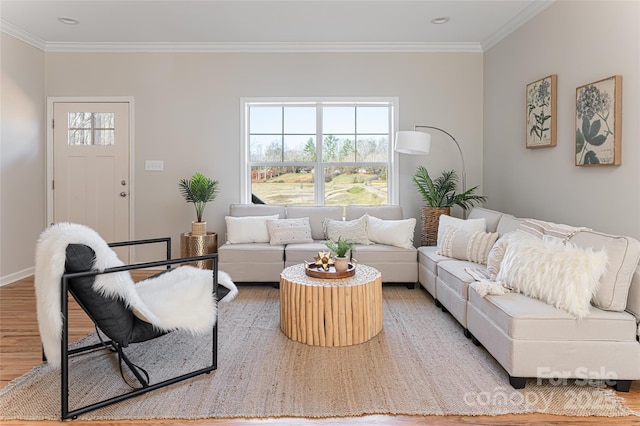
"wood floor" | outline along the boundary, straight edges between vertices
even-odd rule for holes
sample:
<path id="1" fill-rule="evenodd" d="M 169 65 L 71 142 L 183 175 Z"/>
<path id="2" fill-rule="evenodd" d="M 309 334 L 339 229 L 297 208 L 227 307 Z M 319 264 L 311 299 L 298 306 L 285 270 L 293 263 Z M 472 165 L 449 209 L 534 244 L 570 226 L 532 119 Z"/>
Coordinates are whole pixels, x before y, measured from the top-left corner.
<path id="1" fill-rule="evenodd" d="M 496 424 L 501 425 L 552 424 L 610 424 L 623 425 L 640 424 L 640 420 L 636 417 L 613 418 L 593 417 L 588 418 L 559 416 L 539 414 L 522 415 L 484 416 L 475 417 L 455 416 L 432 416 L 426 417 L 404 416 L 385 416 L 381 415 L 352 418 L 336 418 L 315 420 L 307 419 L 242 419 L 192 420 L 106 421 L 83 421 L 81 417 L 72 424 L 81 426 L 124 425 L 171 425 L 175 426 L 224 425 L 238 426 L 253 425 L 340 425 L 352 424 L 373 425 L 412 425 L 433 424 L 450 425 L 457 424 L 480 425 Z M 8 382 L 30 370 L 41 362 L 41 347 L 37 323 L 33 285 L 33 277 L 0 287 L 0 387 L 6 386 Z M 93 329 L 92 323 L 72 301 L 70 305 L 70 319 L 73 326 L 70 330 L 70 341 L 84 336 Z M 630 393 L 617 393 L 626 400 L 624 405 L 636 411 L 640 411 L 640 381 L 634 381 Z M 1 425 L 43 425 L 57 423 L 52 421 L 37 422 L 29 421 L 4 421 Z M 143 272 L 138 272 L 136 278 L 143 278 L 147 274 Z"/>

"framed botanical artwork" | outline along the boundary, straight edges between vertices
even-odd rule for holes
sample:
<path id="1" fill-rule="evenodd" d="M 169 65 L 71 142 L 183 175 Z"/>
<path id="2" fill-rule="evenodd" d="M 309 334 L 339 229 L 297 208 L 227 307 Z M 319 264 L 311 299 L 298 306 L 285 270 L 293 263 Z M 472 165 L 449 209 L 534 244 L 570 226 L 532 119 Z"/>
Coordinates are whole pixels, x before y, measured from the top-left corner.
<path id="1" fill-rule="evenodd" d="M 526 122 L 526 148 L 533 148 L 552 147 L 556 146 L 556 122 L 557 118 L 556 109 L 556 97 L 557 75 L 554 74 L 531 83 L 526 86 L 527 111 Z"/>
<path id="2" fill-rule="evenodd" d="M 621 118 L 622 112 L 621 96 L 622 92 L 622 76 L 617 75 L 576 88 L 576 139 L 575 162 L 576 166 L 613 165 L 621 165 L 621 138 L 622 122 Z"/>

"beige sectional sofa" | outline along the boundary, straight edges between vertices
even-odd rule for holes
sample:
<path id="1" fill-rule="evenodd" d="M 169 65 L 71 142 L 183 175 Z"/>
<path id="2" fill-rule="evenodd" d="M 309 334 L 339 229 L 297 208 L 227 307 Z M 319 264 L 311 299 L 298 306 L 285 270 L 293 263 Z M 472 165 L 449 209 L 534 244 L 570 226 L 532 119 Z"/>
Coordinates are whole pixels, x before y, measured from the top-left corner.
<path id="1" fill-rule="evenodd" d="M 500 295 L 481 295 L 478 282 L 470 275 L 471 270 L 487 269 L 485 265 L 438 255 L 436 247 L 418 247 L 418 281 L 433 297 L 438 305 L 450 313 L 461 325 L 466 336 L 483 345 L 508 373 L 510 382 L 514 388 L 524 388 L 527 378 L 570 379 L 603 379 L 614 385 L 617 390 L 628 391 L 631 381 L 640 379 L 640 344 L 638 340 L 638 324 L 640 320 L 640 276 L 636 270 L 640 256 L 640 243 L 631 237 L 614 236 L 585 229 L 578 231 L 567 240 L 575 246 L 607 253 L 607 270 L 601 277 L 586 316 L 580 319 L 564 310 L 517 292 L 510 292 Z M 487 232 L 496 232 L 501 236 L 518 229 L 525 220 L 503 213 L 482 208 L 474 208 L 469 215 L 469 219 L 485 218 Z"/>
<path id="2" fill-rule="evenodd" d="M 231 204 L 229 210 L 229 217 L 252 217 L 278 215 L 279 219 L 309 218 L 312 242 L 303 243 L 271 245 L 269 241 L 234 243 L 230 243 L 225 235 L 225 243 L 219 247 L 219 269 L 228 273 L 235 282 L 264 283 L 278 283 L 281 271 L 286 267 L 312 260 L 319 251 L 326 251 L 324 221 L 328 219 L 339 221 L 357 219 L 366 214 L 383 220 L 398 221 L 404 219 L 401 206 L 292 206 L 250 204 Z M 360 263 L 376 268 L 381 272 L 384 282 L 405 283 L 413 287 L 418 280 L 417 253 L 415 247 L 403 248 L 385 244 L 357 244 L 354 248 L 353 257 Z"/>

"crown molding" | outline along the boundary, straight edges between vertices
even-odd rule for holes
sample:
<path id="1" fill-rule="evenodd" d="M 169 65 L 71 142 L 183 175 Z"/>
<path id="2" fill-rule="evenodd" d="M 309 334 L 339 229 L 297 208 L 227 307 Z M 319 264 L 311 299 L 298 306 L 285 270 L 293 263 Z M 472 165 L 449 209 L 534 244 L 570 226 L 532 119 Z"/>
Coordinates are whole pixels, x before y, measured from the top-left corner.
<path id="1" fill-rule="evenodd" d="M 7 22 L 0 18 L 0 31 L 10 35 L 28 44 L 41 50 L 46 50 L 46 42 L 43 40 Z"/>
<path id="2" fill-rule="evenodd" d="M 175 53 L 386 53 L 409 52 L 471 52 L 482 53 L 481 45 L 477 43 L 395 43 L 391 42 L 371 43 L 327 42 L 265 42 L 227 43 L 223 42 L 147 43 L 74 43 L 60 42 L 58 43 L 46 43 L 44 50 L 48 52 L 105 53 L 160 53 L 164 52 Z"/>
<path id="3" fill-rule="evenodd" d="M 528 6 L 497 31 L 481 42 L 482 51 L 487 51 L 509 35 L 548 7 L 556 1 L 554 0 L 536 0 Z"/>

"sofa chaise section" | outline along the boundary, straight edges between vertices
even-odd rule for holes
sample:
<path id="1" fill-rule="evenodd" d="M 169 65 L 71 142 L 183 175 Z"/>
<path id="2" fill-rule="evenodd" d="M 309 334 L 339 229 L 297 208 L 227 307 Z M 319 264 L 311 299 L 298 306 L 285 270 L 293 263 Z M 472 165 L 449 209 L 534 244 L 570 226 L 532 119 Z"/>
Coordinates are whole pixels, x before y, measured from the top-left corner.
<path id="1" fill-rule="evenodd" d="M 640 257 L 640 243 L 631 237 L 614 236 L 579 228 L 567 240 L 574 246 L 589 250 L 607 252 L 608 266 L 591 301 L 588 314 L 580 319 L 543 301 L 515 292 L 498 295 L 481 295 L 479 285 L 467 271 L 468 266 L 480 271 L 486 267 L 472 262 L 441 256 L 435 247 L 419 247 L 419 282 L 463 327 L 466 335 L 479 345 L 483 345 L 508 373 L 510 383 L 516 388 L 524 388 L 527 378 L 556 379 L 604 379 L 621 391 L 629 390 L 631 381 L 640 379 L 640 344 L 638 340 L 638 325 L 640 321 L 640 274 L 636 271 Z M 474 208 L 468 218 L 486 218 L 487 232 L 496 232 L 501 236 L 518 229 L 525 220 L 510 215 L 481 208 Z"/>

